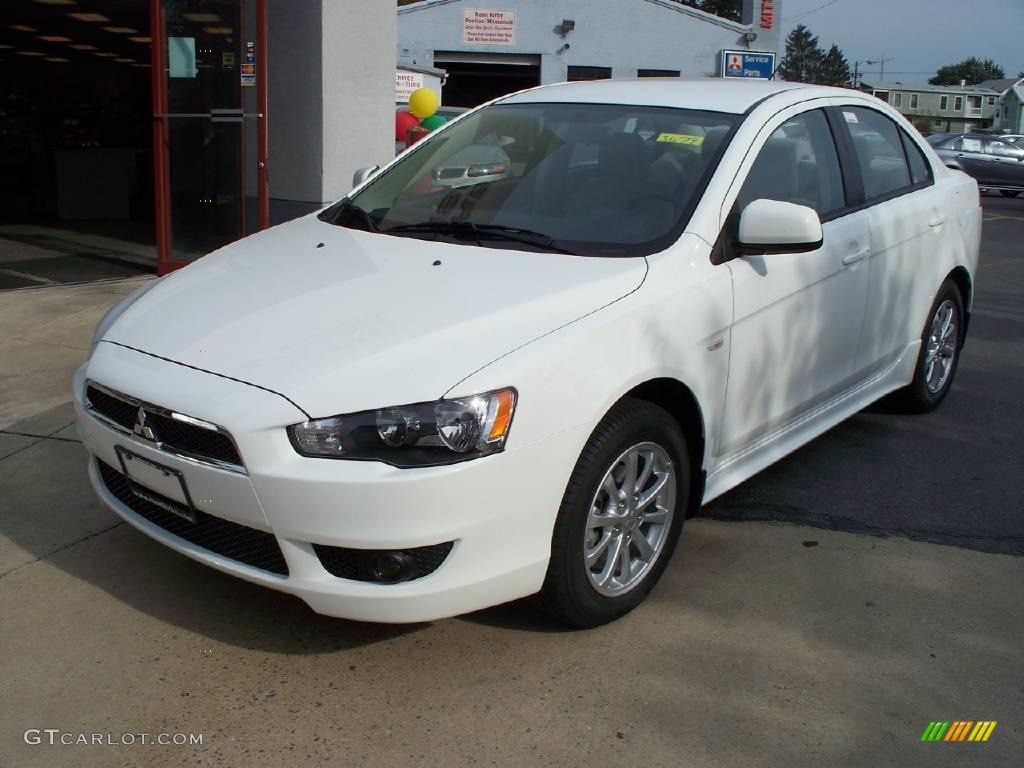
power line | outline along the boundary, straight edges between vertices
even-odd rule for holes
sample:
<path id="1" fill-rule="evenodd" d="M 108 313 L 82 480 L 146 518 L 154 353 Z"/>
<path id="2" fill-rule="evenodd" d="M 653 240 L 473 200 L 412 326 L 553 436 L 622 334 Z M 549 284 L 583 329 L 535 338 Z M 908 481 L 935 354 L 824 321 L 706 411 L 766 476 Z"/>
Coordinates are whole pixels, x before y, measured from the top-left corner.
<path id="1" fill-rule="evenodd" d="M 808 15 L 830 6 L 840 1 L 841 0 L 831 0 L 824 4 L 813 9 L 782 18 L 781 21 L 784 21 Z"/>

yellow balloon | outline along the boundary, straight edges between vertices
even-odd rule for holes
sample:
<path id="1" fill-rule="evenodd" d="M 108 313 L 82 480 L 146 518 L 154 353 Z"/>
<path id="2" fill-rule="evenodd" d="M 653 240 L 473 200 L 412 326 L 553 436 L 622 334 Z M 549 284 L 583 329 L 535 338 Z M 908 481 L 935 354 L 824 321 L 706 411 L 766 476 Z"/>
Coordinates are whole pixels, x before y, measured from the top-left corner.
<path id="1" fill-rule="evenodd" d="M 439 105 L 438 98 L 435 92 L 431 88 L 422 87 L 412 92 L 408 102 L 410 112 L 421 120 L 431 116 L 436 112 Z"/>

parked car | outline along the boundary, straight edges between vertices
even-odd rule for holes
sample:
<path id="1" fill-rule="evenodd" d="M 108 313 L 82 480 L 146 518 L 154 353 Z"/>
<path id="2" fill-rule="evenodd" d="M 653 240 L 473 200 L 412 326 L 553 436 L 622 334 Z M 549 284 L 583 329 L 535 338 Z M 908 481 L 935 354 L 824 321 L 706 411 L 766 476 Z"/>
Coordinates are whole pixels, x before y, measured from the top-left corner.
<path id="1" fill-rule="evenodd" d="M 868 94 L 778 82 L 723 82 L 710 80 L 566 83 L 504 97 L 430 135 L 327 209 L 231 244 L 123 300 L 102 319 L 73 385 L 78 424 L 97 496 L 133 526 L 180 553 L 241 578 L 296 595 L 322 614 L 380 622 L 429 621 L 528 596 L 561 621 L 583 628 L 616 619 L 641 602 L 664 572 L 689 514 L 883 396 L 892 394 L 913 412 L 936 409 L 951 388 L 971 311 L 981 230 L 978 187 L 969 176 L 947 167 L 899 114 Z M 431 175 L 449 159 L 495 134 L 508 137 L 509 171 L 462 187 L 437 189 Z"/>
<path id="2" fill-rule="evenodd" d="M 928 137 L 929 142 L 947 166 L 960 170 L 974 177 L 981 188 L 997 190 L 1006 197 L 1017 197 L 1024 188 L 1024 146 L 1019 146 L 996 137 L 975 133 L 941 134 Z"/>
<path id="3" fill-rule="evenodd" d="M 1006 134 L 999 136 L 999 138 L 1010 143 L 1020 146 L 1024 146 L 1024 135 L 1018 134 Z"/>

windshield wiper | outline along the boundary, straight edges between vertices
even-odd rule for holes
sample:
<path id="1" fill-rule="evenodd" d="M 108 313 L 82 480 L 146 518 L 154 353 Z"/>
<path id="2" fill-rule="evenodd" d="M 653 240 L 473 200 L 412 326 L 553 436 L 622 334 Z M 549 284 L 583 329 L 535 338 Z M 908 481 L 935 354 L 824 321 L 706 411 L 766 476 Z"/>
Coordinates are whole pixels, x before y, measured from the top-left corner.
<path id="1" fill-rule="evenodd" d="M 554 252 L 575 255 L 574 252 L 558 245 L 553 238 L 545 234 L 522 228 L 501 225 L 479 224 L 463 221 L 444 220 L 412 224 L 400 225 L 383 230 L 384 234 L 421 233 L 447 234 L 458 237 L 466 236 L 479 244 L 486 240 L 500 240 L 517 242 Z"/>
<path id="2" fill-rule="evenodd" d="M 319 218 L 328 223 L 342 226 L 355 223 L 361 224 L 367 231 L 378 232 L 378 227 L 369 213 L 346 198 L 335 206 L 324 211 Z M 342 219 L 347 216 L 348 220 L 343 224 Z"/>

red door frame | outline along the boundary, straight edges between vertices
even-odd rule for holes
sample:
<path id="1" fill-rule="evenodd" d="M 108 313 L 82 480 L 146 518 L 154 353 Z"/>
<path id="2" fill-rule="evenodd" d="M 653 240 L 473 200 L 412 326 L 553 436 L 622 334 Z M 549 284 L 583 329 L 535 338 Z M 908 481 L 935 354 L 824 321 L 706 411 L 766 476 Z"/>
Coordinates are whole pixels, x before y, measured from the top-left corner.
<path id="1" fill-rule="evenodd" d="M 155 221 L 155 234 L 157 253 L 157 273 L 162 275 L 187 265 L 188 261 L 174 260 L 171 241 L 171 207 L 169 160 L 169 120 L 168 115 L 166 33 L 163 10 L 163 0 L 150 0 L 151 72 L 153 123 L 153 137 Z M 257 65 L 256 88 L 257 112 L 257 208 L 259 230 L 269 227 L 269 140 L 268 111 L 267 0 L 254 0 L 256 7 L 256 61 Z"/>

